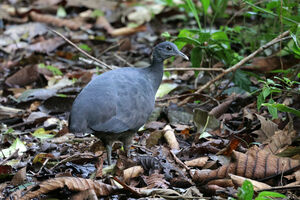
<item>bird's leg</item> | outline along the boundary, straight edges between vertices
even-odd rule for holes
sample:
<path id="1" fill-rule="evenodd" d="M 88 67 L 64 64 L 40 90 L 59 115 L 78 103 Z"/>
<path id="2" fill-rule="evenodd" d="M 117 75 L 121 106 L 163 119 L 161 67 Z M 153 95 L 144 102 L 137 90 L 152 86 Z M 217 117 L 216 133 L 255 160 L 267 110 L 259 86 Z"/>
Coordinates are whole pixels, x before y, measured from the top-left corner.
<path id="1" fill-rule="evenodd" d="M 130 157 L 130 149 L 132 142 L 132 138 L 133 140 L 134 133 L 132 134 L 127 135 L 127 137 L 125 137 L 122 141 L 124 148 L 125 151 L 128 158 Z"/>
<path id="2" fill-rule="evenodd" d="M 111 165 L 112 161 L 111 162 L 112 150 L 112 145 L 108 143 L 109 144 L 106 144 L 107 155 L 108 165 Z"/>
<path id="3" fill-rule="evenodd" d="M 104 146 L 106 146 L 107 153 L 107 157 L 108 165 L 111 165 L 112 161 L 112 147 L 113 141 L 110 140 L 104 137 L 105 138 L 101 138 L 102 142 L 103 142 Z"/>

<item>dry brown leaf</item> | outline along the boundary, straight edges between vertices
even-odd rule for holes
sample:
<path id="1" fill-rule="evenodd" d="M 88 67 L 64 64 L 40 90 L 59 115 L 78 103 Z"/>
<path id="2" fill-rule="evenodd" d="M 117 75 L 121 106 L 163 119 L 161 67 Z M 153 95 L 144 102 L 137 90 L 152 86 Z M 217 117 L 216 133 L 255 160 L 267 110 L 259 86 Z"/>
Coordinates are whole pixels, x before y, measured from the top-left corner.
<path id="1" fill-rule="evenodd" d="M 269 143 L 263 149 L 274 154 L 277 154 L 283 151 L 288 145 L 292 144 L 293 140 L 294 139 L 296 135 L 296 131 L 291 128 L 289 128 L 290 124 L 291 123 L 287 124 L 284 130 L 279 130 L 274 132 L 276 133 L 266 142 L 264 143 Z"/>
<path id="2" fill-rule="evenodd" d="M 124 170 L 123 173 L 124 181 L 127 182 L 132 178 L 138 177 L 138 176 L 144 172 L 144 170 L 142 166 L 133 166 L 135 167 L 131 167 Z"/>
<path id="3" fill-rule="evenodd" d="M 55 50 L 60 46 L 65 43 L 65 42 L 66 41 L 59 37 L 55 37 L 55 38 L 48 39 L 31 45 L 25 48 L 31 51 L 39 52 L 44 53 L 49 53 Z"/>
<path id="4" fill-rule="evenodd" d="M 216 117 L 217 118 L 218 118 L 227 111 L 230 105 L 235 99 L 234 97 L 229 97 L 229 99 L 228 99 L 224 102 L 212 109 L 208 114 Z"/>
<path id="5" fill-rule="evenodd" d="M 250 179 L 235 175 L 231 174 L 229 174 L 229 175 L 236 187 L 241 187 L 243 184 L 245 180 L 247 180 L 251 182 L 253 186 L 254 191 L 262 190 L 264 189 L 268 189 L 272 187 L 264 183 Z"/>
<path id="6" fill-rule="evenodd" d="M 81 27 L 85 27 L 86 25 L 80 18 L 68 19 L 64 19 L 58 18 L 54 16 L 45 14 L 40 14 L 36 12 L 32 11 L 31 13 L 30 11 L 30 17 L 35 21 L 41 22 L 53 25 L 54 26 L 63 27 L 67 27 L 73 30 L 77 30 L 81 28 Z"/>
<path id="7" fill-rule="evenodd" d="M 230 156 L 235 149 L 236 151 L 236 149 L 239 145 L 240 144 L 240 140 L 236 138 L 234 138 L 230 141 L 229 145 L 228 145 L 223 149 L 219 151 L 216 155 L 221 155 Z"/>
<path id="8" fill-rule="evenodd" d="M 18 171 L 14 176 L 11 182 L 13 186 L 14 185 L 15 186 L 20 185 L 24 183 L 26 179 L 26 167 L 24 167 Z"/>
<path id="9" fill-rule="evenodd" d="M 143 178 L 145 182 L 147 185 L 146 189 L 147 188 L 149 189 L 154 188 L 162 188 L 166 189 L 169 188 L 169 182 L 165 180 L 164 175 L 162 174 L 154 173 L 149 176 L 143 176 Z"/>
<path id="10" fill-rule="evenodd" d="M 183 162 L 188 166 L 191 167 L 203 167 L 206 163 L 208 159 L 208 157 L 201 157 L 199 158 L 194 159 L 192 160 Z"/>
<path id="11" fill-rule="evenodd" d="M 6 79 L 5 83 L 9 86 L 25 86 L 37 80 L 38 80 L 39 76 L 37 65 L 29 65 L 27 66 L 22 68 L 11 76 Z"/>
<path id="12" fill-rule="evenodd" d="M 159 140 L 161 139 L 163 135 L 163 131 L 158 130 L 156 131 L 151 132 L 150 136 L 146 139 L 146 147 L 149 148 L 150 148 L 158 144 Z"/>
<path id="13" fill-rule="evenodd" d="M 106 16 L 101 16 L 97 18 L 95 26 L 98 28 L 103 28 L 109 33 L 113 32 L 114 30 L 114 29 L 111 25 L 107 20 L 105 17 Z"/>
<path id="14" fill-rule="evenodd" d="M 50 179 L 43 182 L 39 184 L 39 186 L 37 190 L 28 192 L 23 197 L 22 195 L 21 200 L 29 200 L 33 198 L 35 198 L 41 195 L 42 194 L 46 194 L 51 191 L 65 187 L 66 187 L 70 190 L 80 192 L 78 191 L 94 190 L 96 194 L 98 197 L 111 195 L 113 192 L 117 190 L 117 188 L 99 181 L 89 179 L 70 177 L 60 177 L 58 178 Z"/>
<path id="15" fill-rule="evenodd" d="M 300 59 L 297 59 L 293 56 L 288 55 L 288 56 L 279 57 L 277 56 L 263 57 L 259 57 L 253 58 L 252 62 L 251 64 L 247 66 L 243 66 L 242 69 L 246 69 L 264 73 L 277 69 L 287 69 L 291 67 L 300 62 Z M 281 64 L 283 65 L 281 68 Z"/>
<path id="16" fill-rule="evenodd" d="M 195 173 L 190 175 L 193 177 L 193 181 L 198 182 L 206 182 L 211 180 L 223 178 L 228 177 L 229 173 L 249 178 L 254 179 L 260 179 L 268 177 L 274 175 L 280 174 L 284 172 L 300 165 L 300 161 L 287 158 L 278 157 L 270 153 L 263 150 L 258 149 L 258 147 L 254 146 L 245 154 L 234 151 L 233 155 L 232 153 L 233 158 L 230 164 L 221 167 L 215 170 L 199 170 L 195 171 Z"/>
<path id="17" fill-rule="evenodd" d="M 172 129 L 170 125 L 166 125 L 163 130 L 164 132 L 165 130 L 164 136 L 169 145 L 171 149 L 174 149 L 179 150 L 180 148 L 179 149 L 179 144 L 175 136 L 174 130 Z"/>
<path id="18" fill-rule="evenodd" d="M 259 120 L 261 124 L 261 129 L 253 132 L 253 134 L 259 135 L 258 136 L 258 138 L 256 138 L 256 141 L 262 143 L 266 140 L 272 137 L 278 129 L 278 125 L 273 122 L 270 120 L 266 119 L 262 116 L 256 114 L 256 115 Z"/>
<path id="19" fill-rule="evenodd" d="M 71 200 L 84 200 L 82 199 L 87 200 L 98 200 L 97 196 L 94 190 L 90 189 L 89 190 L 83 191 L 80 192 L 74 195 L 73 195 Z"/>
<path id="20" fill-rule="evenodd" d="M 146 31 L 146 29 L 147 29 L 145 25 L 142 25 L 138 27 L 126 27 L 115 29 L 109 33 L 114 37 L 121 36 L 123 36 L 130 35 L 135 33 L 138 32 Z"/>
<path id="21" fill-rule="evenodd" d="M 232 179 L 228 179 L 229 178 L 225 179 L 221 179 L 213 180 L 208 182 L 207 185 L 216 185 L 222 187 L 233 187 L 234 185 L 232 181 Z"/>

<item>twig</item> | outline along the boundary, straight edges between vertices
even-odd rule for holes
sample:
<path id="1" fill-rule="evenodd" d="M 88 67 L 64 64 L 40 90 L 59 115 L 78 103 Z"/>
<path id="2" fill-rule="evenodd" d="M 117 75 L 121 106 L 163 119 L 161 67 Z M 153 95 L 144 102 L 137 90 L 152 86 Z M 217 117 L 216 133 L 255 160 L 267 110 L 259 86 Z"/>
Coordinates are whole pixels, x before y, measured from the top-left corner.
<path id="1" fill-rule="evenodd" d="M 101 67 L 105 69 L 111 69 L 113 68 L 100 60 L 90 55 L 84 51 L 75 44 L 65 37 L 65 36 L 58 32 L 54 30 L 49 28 L 49 30 L 56 34 L 62 38 L 66 41 L 71 45 L 74 47 L 83 54 L 89 58 L 100 64 Z"/>
<path id="2" fill-rule="evenodd" d="M 190 172 L 190 168 L 177 157 L 172 151 L 171 149 L 170 152 L 176 162 L 180 165 L 187 170 L 187 172 Z M 189 174 L 191 173 L 187 173 Z"/>
<path id="3" fill-rule="evenodd" d="M 235 13 L 226 23 L 226 26 L 228 26 L 234 18 L 238 15 L 242 13 L 247 9 L 249 8 L 247 7 L 245 7 Z M 265 0 L 261 1 L 260 1 L 253 4 L 253 5 L 257 5 L 263 2 Z"/>
<path id="4" fill-rule="evenodd" d="M 221 72 L 225 71 L 224 69 L 220 68 L 165 68 L 164 71 L 221 71 Z"/>
<path id="5" fill-rule="evenodd" d="M 280 186 L 269 188 L 262 189 L 257 191 L 258 192 L 267 191 L 282 190 L 298 190 L 300 189 L 300 185 L 296 185 L 294 186 Z"/>
<path id="6" fill-rule="evenodd" d="M 81 154 L 76 154 L 69 156 L 66 158 L 60 161 L 56 164 L 49 170 L 51 170 L 55 169 L 57 166 L 63 163 L 65 163 L 69 161 L 71 161 L 75 158 L 81 158 L 85 156 L 90 156 L 94 158 L 100 157 L 98 156 L 93 155 L 95 154 L 87 153 L 83 153 Z"/>
<path id="7" fill-rule="evenodd" d="M 285 31 L 285 32 L 281 34 L 266 44 L 260 47 L 255 51 L 243 59 L 233 66 L 227 69 L 216 77 L 208 82 L 197 90 L 194 94 L 197 95 L 207 88 L 213 83 L 217 81 L 227 74 L 231 72 L 233 72 L 240 68 L 240 67 L 253 58 L 259 53 L 271 46 L 279 42 L 288 38 L 289 37 L 284 37 L 288 35 L 289 35 L 290 31 Z M 181 106 L 189 102 L 189 100 L 193 97 L 191 96 L 189 97 L 188 97 L 177 105 Z"/>
<path id="8" fill-rule="evenodd" d="M 118 59 L 125 63 L 127 65 L 131 67 L 134 67 L 134 65 L 133 65 L 120 56 L 115 53 L 112 54 Z"/>
<path id="9" fill-rule="evenodd" d="M 210 99 L 214 101 L 219 105 L 220 103 L 218 100 L 210 96 L 205 94 L 201 94 L 189 93 L 190 94 L 186 94 L 173 96 L 162 98 L 156 99 L 156 102 L 159 102 L 169 100 L 183 98 L 183 97 L 196 96 L 196 95 L 203 96 Z"/>

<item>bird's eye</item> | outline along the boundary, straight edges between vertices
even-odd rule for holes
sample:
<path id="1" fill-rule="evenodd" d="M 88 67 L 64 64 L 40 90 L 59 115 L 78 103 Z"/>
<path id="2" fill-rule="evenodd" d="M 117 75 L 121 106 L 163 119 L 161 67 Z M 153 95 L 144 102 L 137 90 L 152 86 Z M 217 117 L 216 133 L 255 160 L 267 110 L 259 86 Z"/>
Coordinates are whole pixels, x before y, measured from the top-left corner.
<path id="1" fill-rule="evenodd" d="M 169 51 L 173 49 L 169 46 L 166 47 L 166 49 Z"/>

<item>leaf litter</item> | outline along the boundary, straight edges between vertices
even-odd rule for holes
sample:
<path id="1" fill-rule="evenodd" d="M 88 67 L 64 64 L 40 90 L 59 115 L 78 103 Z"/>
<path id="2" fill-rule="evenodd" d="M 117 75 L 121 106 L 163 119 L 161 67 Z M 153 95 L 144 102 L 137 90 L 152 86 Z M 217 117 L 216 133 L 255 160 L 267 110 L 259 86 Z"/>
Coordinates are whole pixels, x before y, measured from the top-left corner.
<path id="1" fill-rule="evenodd" d="M 13 5 L 6 1 L 0 8 L 7 14 L 0 16 L 5 23 L 0 39 L 1 55 L 0 59 L 1 87 L 0 110 L 1 134 L 0 153 L 1 199 L 31 199 L 43 196 L 66 199 L 71 196 L 80 199 L 106 196 L 136 198 L 148 197 L 175 198 L 194 198 L 200 199 L 204 196 L 217 196 L 216 190 L 225 191 L 234 186 L 233 194 L 246 178 L 252 181 L 256 191 L 279 185 L 283 174 L 286 184 L 296 184 L 299 179 L 299 149 L 294 150 L 297 145 L 297 129 L 293 125 L 293 120 L 284 114 L 280 120 L 266 120 L 270 116 L 264 111 L 258 112 L 256 108 L 256 100 L 249 95 L 232 96 L 222 92 L 225 83 L 220 83 L 221 88 L 213 87 L 209 89 L 211 94 L 221 92 L 213 98 L 206 95 L 198 95 L 194 103 L 180 106 L 181 97 L 172 99 L 172 95 L 181 95 L 190 94 L 195 91 L 194 85 L 207 83 L 208 74 L 204 74 L 195 79 L 195 71 L 172 72 L 170 76 L 166 75 L 157 97 L 157 108 L 150 121 L 135 135 L 131 158 L 126 157 L 119 144 L 114 144 L 114 159 L 116 166 L 107 167 L 105 151 L 100 142 L 91 135 L 76 136 L 67 130 L 68 112 L 74 99 L 82 87 L 103 70 L 95 65 L 94 61 L 81 59 L 82 55 L 60 37 L 49 33 L 49 27 L 60 32 L 82 47 L 95 57 L 99 57 L 110 66 L 122 67 L 129 64 L 143 66 L 150 64 L 151 47 L 163 39 L 159 36 L 164 31 L 177 32 L 177 25 L 183 28 L 181 23 L 172 20 L 163 27 L 157 27 L 157 23 L 164 23 L 161 17 L 164 13 L 173 14 L 163 5 L 149 1 L 149 4 L 136 6 L 124 3 L 120 7 L 111 1 L 104 1 L 100 4 L 97 0 L 69 1 L 64 6 L 63 1 L 36 1 L 32 6 L 24 4 L 25 12 L 11 12 Z M 252 65 L 243 67 L 256 72 L 262 72 L 256 66 L 264 67 L 268 71 L 277 68 L 276 56 L 253 59 Z M 176 59 L 173 63 L 168 61 L 165 66 L 191 67 L 190 63 Z M 59 4 L 66 12 L 66 16 L 57 16 L 53 14 Z M 278 157 L 283 154 L 295 150 L 290 157 Z M 283 59 L 285 69 L 291 67 L 291 63 Z M 190 54 L 189 50 L 186 46 L 183 50 Z M 160 98 L 168 99 L 161 104 Z M 268 67 L 265 63 L 271 63 L 273 67 Z M 61 196 L 52 191 L 60 191 Z M 103 7 L 110 12 L 103 12 Z M 253 82 L 259 86 L 259 82 Z"/>

